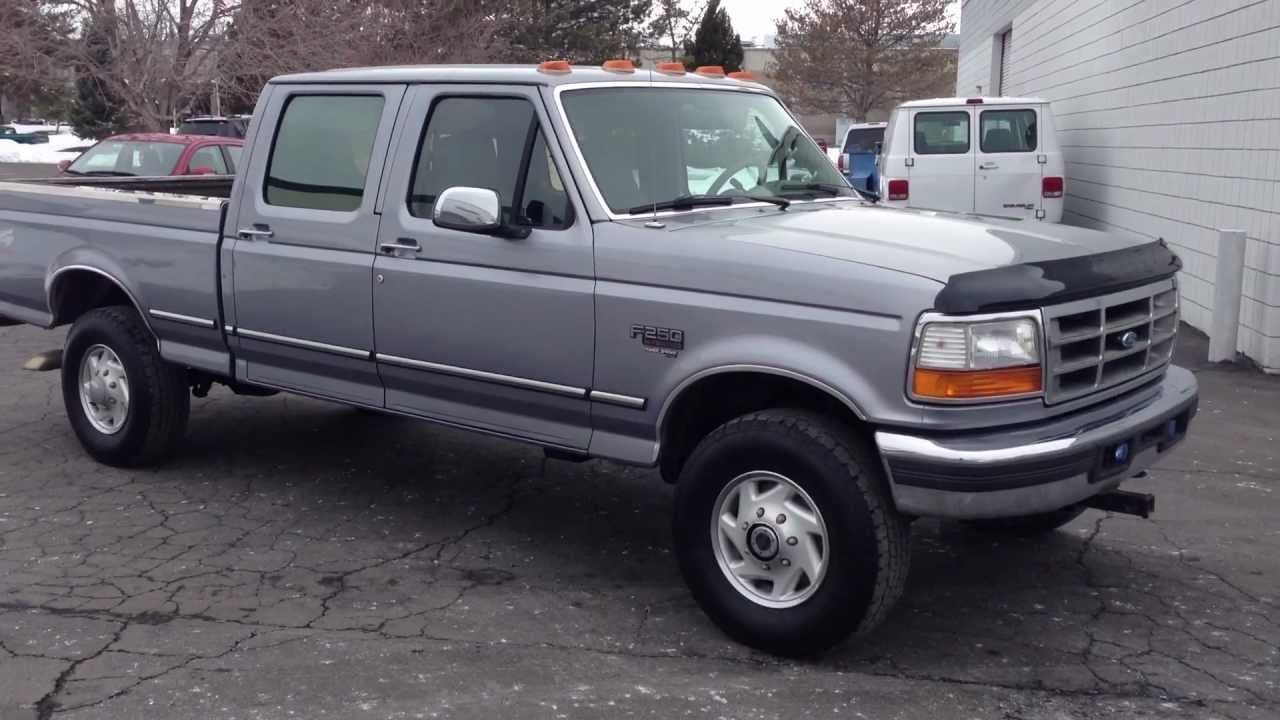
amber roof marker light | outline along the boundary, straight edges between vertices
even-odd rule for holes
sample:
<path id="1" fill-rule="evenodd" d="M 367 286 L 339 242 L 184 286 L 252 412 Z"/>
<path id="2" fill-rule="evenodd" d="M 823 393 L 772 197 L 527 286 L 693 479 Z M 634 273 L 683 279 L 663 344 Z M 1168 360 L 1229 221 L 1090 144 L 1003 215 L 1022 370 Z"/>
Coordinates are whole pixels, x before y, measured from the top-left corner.
<path id="1" fill-rule="evenodd" d="M 622 59 L 613 59 L 604 61 L 602 67 L 605 71 L 624 73 L 634 73 L 636 69 L 634 64 L 630 60 Z"/>
<path id="2" fill-rule="evenodd" d="M 697 74 L 710 77 L 725 77 L 725 71 L 722 66 L 699 66 L 695 71 Z"/>
<path id="3" fill-rule="evenodd" d="M 744 81 L 757 81 L 757 78 L 755 74 L 749 71 L 737 71 L 735 72 L 728 73 L 727 77 L 733 79 Z"/>
<path id="4" fill-rule="evenodd" d="M 538 65 L 537 71 L 550 74 L 562 74 L 571 72 L 572 68 L 569 62 L 565 60 L 549 60 Z"/>
<path id="5" fill-rule="evenodd" d="M 672 75 L 684 75 L 687 71 L 683 63 L 677 62 L 662 62 L 656 64 L 655 68 L 657 72 Z"/>

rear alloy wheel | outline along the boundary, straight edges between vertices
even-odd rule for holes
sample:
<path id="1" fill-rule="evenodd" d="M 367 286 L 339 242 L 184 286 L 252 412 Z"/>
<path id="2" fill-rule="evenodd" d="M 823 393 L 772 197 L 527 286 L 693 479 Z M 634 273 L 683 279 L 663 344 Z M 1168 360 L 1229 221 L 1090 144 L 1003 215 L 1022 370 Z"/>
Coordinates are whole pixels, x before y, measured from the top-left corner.
<path id="1" fill-rule="evenodd" d="M 909 523 L 894 509 L 875 449 L 866 439 L 833 419 L 802 410 L 769 410 L 738 417 L 714 430 L 699 443 L 680 472 L 673 524 L 675 548 L 683 576 L 703 610 L 726 633 L 744 644 L 779 655 L 804 656 L 820 653 L 852 634 L 869 632 L 885 618 L 904 589 L 909 560 Z"/>
<path id="2" fill-rule="evenodd" d="M 154 337 L 131 307 L 115 306 L 91 310 L 79 318 L 68 333 L 63 355 L 62 383 L 65 408 L 73 429 L 85 450 L 99 462 L 120 467 L 153 464 L 165 459 L 179 444 L 185 432 L 190 402 L 189 381 L 185 370 L 162 360 Z"/>

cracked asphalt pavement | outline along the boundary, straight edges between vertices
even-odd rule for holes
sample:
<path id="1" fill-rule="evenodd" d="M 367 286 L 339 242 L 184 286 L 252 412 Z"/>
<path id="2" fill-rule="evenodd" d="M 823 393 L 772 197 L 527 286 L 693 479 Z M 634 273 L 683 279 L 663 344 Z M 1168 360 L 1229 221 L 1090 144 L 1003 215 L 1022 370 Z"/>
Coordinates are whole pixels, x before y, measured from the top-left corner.
<path id="1" fill-rule="evenodd" d="M 1201 409 L 1188 440 L 1149 475 L 1126 487 L 1157 493 L 1157 512 L 1151 520 L 1091 511 L 1049 538 L 1005 541 L 935 520 L 915 523 L 912 573 L 904 600 L 882 628 L 815 661 L 784 661 L 728 642 L 697 609 L 678 576 L 668 537 L 673 491 L 648 470 L 544 460 L 539 449 L 293 397 L 241 398 L 219 390 L 194 403 L 186 450 L 163 468 L 127 472 L 96 465 L 81 452 L 64 417 L 57 374 L 20 371 L 28 356 L 61 345 L 63 334 L 18 327 L 0 334 L 0 718 L 533 718 L 626 717 L 799 718 L 1277 718 L 1280 705 L 1280 381 L 1241 367 L 1205 365 L 1203 336 L 1186 330 L 1178 354 L 1201 378 Z"/>

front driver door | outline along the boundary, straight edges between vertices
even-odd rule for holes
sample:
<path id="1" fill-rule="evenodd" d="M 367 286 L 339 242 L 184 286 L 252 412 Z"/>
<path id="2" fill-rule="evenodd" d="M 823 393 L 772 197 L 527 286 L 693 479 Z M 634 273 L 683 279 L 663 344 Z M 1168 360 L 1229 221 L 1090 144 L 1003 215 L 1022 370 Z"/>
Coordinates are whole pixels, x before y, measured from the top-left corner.
<path id="1" fill-rule="evenodd" d="M 422 86 L 413 88 L 384 203 L 375 270 L 374 299 L 377 367 L 386 387 L 386 407 L 460 425 L 576 449 L 587 448 L 590 437 L 588 390 L 592 382 L 594 339 L 592 228 L 563 181 L 563 161 L 542 113 L 541 101 L 534 88 L 469 86 Z M 529 228 L 528 237 L 514 239 L 436 227 L 431 218 L 436 197 L 450 187 L 479 187 L 497 191 L 505 221 Z"/>

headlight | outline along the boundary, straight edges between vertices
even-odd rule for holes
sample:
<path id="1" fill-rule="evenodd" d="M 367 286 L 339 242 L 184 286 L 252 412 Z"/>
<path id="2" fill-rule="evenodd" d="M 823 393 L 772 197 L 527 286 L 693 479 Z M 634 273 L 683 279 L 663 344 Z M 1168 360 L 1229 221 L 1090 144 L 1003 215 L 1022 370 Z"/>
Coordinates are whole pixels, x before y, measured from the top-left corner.
<path id="1" fill-rule="evenodd" d="M 926 400 L 953 401 L 1017 397 L 1039 394 L 1042 390 L 1042 376 L 1039 343 L 1039 324 L 1032 316 L 1006 319 L 964 322 L 923 319 L 918 338 L 910 389 L 913 397 Z"/>

